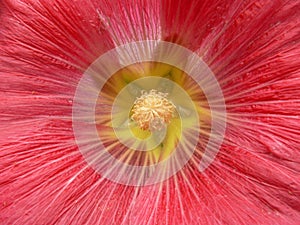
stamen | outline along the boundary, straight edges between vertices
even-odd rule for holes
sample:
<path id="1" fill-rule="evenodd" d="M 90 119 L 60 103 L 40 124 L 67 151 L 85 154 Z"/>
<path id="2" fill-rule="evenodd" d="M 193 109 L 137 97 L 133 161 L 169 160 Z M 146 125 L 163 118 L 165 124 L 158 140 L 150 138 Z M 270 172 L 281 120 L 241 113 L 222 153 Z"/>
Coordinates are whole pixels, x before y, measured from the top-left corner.
<path id="1" fill-rule="evenodd" d="M 132 114 L 131 119 L 135 121 L 142 130 L 148 130 L 150 131 L 161 130 L 164 126 L 169 124 L 174 116 L 176 107 L 172 102 L 167 99 L 168 93 L 163 93 L 156 90 L 152 89 L 149 93 L 145 91 L 142 91 L 142 95 L 137 98 L 132 109 Z"/>

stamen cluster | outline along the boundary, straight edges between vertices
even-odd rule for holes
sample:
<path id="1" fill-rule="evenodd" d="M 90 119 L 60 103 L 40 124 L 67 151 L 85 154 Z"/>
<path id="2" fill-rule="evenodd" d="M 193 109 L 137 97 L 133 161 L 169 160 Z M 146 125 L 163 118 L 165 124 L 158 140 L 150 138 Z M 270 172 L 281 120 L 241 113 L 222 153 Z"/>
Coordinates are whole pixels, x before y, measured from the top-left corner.
<path id="1" fill-rule="evenodd" d="M 153 89 L 148 92 L 143 91 L 141 96 L 137 98 L 132 109 L 132 114 L 131 119 L 135 121 L 142 130 L 147 130 L 151 131 L 156 130 L 162 130 L 163 126 L 169 124 L 174 116 L 176 106 L 172 102 L 167 99 L 168 93 L 159 92 Z"/>

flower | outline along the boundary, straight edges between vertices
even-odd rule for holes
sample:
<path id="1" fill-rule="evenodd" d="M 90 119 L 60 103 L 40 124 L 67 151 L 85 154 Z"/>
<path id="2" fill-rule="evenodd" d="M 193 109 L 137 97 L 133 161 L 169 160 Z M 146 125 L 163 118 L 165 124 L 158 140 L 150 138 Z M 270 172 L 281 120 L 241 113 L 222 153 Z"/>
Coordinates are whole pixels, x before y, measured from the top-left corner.
<path id="1" fill-rule="evenodd" d="M 218 0 L 209 1 L 133 0 L 128 1 L 88 0 L 77 1 L 59 0 L 5 0 L 0 3 L 0 71 L 1 77 L 0 94 L 0 147 L 0 223 L 5 224 L 271 224 L 296 224 L 300 216 L 299 159 L 300 117 L 299 2 L 283 0 L 256 1 Z"/>

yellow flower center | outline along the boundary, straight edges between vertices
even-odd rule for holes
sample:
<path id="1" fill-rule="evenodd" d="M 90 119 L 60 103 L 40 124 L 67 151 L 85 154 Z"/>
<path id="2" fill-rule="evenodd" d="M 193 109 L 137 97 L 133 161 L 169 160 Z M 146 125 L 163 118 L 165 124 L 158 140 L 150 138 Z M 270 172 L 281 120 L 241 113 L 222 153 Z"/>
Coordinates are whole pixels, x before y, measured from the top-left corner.
<path id="1" fill-rule="evenodd" d="M 152 89 L 150 92 L 142 91 L 142 95 L 135 100 L 133 107 L 131 111 L 132 115 L 131 114 L 131 119 L 137 123 L 142 130 L 155 131 L 163 129 L 164 126 L 169 124 L 175 113 L 176 107 L 172 102 L 167 99 L 167 93 L 158 92 L 157 90 Z"/>

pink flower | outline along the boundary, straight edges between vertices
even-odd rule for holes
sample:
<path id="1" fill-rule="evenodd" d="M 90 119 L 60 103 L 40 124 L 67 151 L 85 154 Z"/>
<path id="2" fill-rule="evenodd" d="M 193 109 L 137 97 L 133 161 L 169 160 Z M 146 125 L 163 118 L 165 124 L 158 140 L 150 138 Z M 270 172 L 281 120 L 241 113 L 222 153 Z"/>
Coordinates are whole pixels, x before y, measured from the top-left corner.
<path id="1" fill-rule="evenodd" d="M 229 0 L 189 0 L 130 0 L 126 1 L 114 0 L 5 0 L 0 3 L 0 150 L 0 224 L 184 224 L 281 224 L 298 224 L 300 219 L 300 69 L 299 2 L 284 0 L 245 1 Z"/>

